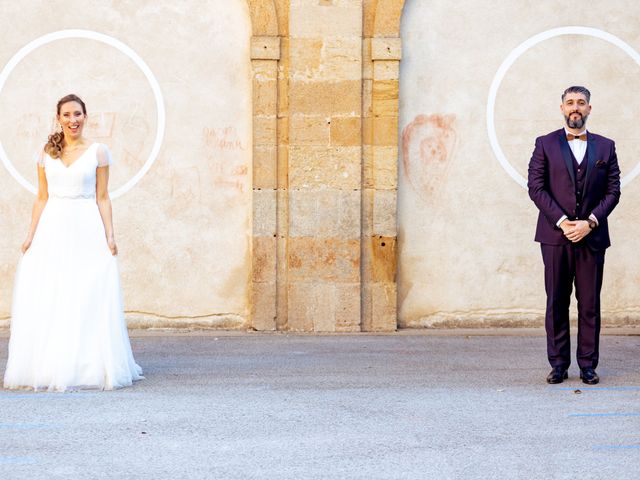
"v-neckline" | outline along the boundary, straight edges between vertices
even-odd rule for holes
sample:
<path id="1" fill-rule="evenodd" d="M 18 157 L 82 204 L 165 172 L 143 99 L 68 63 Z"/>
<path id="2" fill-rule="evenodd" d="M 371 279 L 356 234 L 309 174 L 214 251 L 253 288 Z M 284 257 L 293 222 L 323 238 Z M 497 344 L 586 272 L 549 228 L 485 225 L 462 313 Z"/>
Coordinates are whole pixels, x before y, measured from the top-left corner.
<path id="1" fill-rule="evenodd" d="M 89 145 L 72 163 L 67 166 L 67 164 L 66 166 L 60 157 L 60 162 L 64 169 L 67 170 L 70 168 L 80 160 L 89 150 L 95 143 L 95 142 Z"/>

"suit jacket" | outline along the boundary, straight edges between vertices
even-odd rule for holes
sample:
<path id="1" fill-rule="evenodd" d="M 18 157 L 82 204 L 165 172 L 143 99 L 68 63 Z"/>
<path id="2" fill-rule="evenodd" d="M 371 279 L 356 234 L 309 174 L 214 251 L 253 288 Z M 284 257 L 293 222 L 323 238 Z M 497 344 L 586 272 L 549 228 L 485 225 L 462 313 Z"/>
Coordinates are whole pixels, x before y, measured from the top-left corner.
<path id="1" fill-rule="evenodd" d="M 576 198 L 575 177 L 572 155 L 564 128 L 537 138 L 528 170 L 528 185 L 529 195 L 539 210 L 535 240 L 543 244 L 560 245 L 571 243 L 556 224 L 564 214 L 571 220 L 576 219 L 586 220 L 592 212 L 598 220 L 598 226 L 579 243 L 584 242 L 594 250 L 606 249 L 610 244 L 607 218 L 620 200 L 620 173 L 614 143 L 611 139 L 588 132 L 587 136 L 588 147 L 581 165 L 586 166 L 584 185 L 580 198 Z"/>

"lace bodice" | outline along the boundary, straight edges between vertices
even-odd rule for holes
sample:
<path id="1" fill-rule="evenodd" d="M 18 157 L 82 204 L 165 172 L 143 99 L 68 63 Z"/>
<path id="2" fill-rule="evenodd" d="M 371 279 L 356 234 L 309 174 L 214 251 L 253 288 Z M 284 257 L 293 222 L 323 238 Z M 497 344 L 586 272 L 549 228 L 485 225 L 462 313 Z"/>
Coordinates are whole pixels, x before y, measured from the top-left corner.
<path id="1" fill-rule="evenodd" d="M 60 159 L 54 159 L 44 152 L 38 160 L 38 164 L 44 167 L 47 179 L 49 196 L 55 198 L 94 198 L 96 193 L 96 168 L 112 164 L 111 155 L 105 144 L 93 143 L 67 168 Z"/>

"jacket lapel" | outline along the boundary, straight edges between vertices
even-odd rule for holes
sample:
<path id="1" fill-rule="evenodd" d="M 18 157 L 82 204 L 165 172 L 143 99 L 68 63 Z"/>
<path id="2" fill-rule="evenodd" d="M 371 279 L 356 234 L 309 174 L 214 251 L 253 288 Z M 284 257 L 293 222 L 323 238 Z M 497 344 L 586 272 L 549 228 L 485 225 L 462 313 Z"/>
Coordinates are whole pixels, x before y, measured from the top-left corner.
<path id="1" fill-rule="evenodd" d="M 584 186 L 581 197 L 584 197 L 586 191 L 588 186 L 589 176 L 593 169 L 595 165 L 596 159 L 596 151 L 595 140 L 594 136 L 587 132 L 587 150 L 586 154 L 587 160 L 587 166 L 585 174 Z"/>
<path id="2" fill-rule="evenodd" d="M 570 177 L 572 182 L 575 188 L 575 178 L 572 158 L 571 157 L 570 147 L 566 138 L 564 128 L 559 131 L 558 139 L 563 158 Z"/>

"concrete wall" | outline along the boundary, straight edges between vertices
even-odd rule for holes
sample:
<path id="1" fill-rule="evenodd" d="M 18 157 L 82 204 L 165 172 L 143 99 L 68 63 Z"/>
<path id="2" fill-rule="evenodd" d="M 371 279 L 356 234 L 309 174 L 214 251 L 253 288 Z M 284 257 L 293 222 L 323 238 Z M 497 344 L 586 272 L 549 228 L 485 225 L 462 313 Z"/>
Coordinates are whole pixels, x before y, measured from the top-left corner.
<path id="1" fill-rule="evenodd" d="M 108 35 L 132 48 L 154 73 L 164 98 L 167 124 L 158 157 L 138 183 L 113 201 L 116 237 L 118 241 L 127 315 L 130 325 L 177 326 L 181 325 L 244 326 L 249 314 L 249 284 L 251 272 L 251 199 L 252 121 L 250 45 L 251 25 L 247 2 L 222 0 L 170 2 L 98 2 L 62 1 L 34 2 L 2 2 L 4 39 L 0 48 L 0 64 L 4 65 L 15 52 L 36 38 L 57 30 L 81 28 Z M 152 89 L 138 65 L 117 48 L 92 39 L 74 38 L 53 41 L 37 48 L 15 67 L 0 94 L 0 140 L 18 173 L 35 184 L 34 154 L 43 144 L 51 128 L 56 100 L 69 92 L 76 92 L 86 101 L 91 121 L 86 135 L 109 145 L 116 162 L 112 169 L 111 191 L 117 191 L 143 167 L 151 152 L 157 133 L 157 108 Z M 33 197 L 4 169 L 0 171 L 0 318 L 6 321 L 9 316 L 12 281 L 20 246 L 28 227 Z"/>
<path id="2" fill-rule="evenodd" d="M 513 2 L 471 1 L 407 1 L 402 20 L 403 58 L 401 70 L 400 121 L 402 140 L 399 186 L 399 308 L 400 326 L 425 326 L 540 325 L 545 301 L 540 250 L 533 240 L 537 211 L 517 179 L 526 177 L 535 137 L 564 126 L 559 109 L 561 92 L 569 85 L 582 84 L 591 88 L 593 111 L 587 125 L 589 130 L 616 139 L 621 170 L 626 178 L 621 203 L 610 218 L 613 247 L 607 253 L 602 301 L 604 323 L 625 323 L 636 321 L 640 307 L 637 294 L 640 258 L 632 253 L 640 230 L 632 215 L 640 198 L 640 180 L 630 181 L 640 144 L 634 119 L 640 109 L 640 99 L 634 93 L 640 84 L 640 57 L 636 51 L 635 59 L 600 33 L 559 35 L 536 44 L 522 53 L 507 71 L 497 92 L 495 104 L 495 130 L 498 141 L 515 175 L 509 175 L 491 147 L 487 127 L 487 99 L 498 68 L 517 46 L 538 34 L 566 25 L 588 26 L 616 36 L 634 48 L 640 48 L 637 33 L 640 23 L 636 4 L 628 1 L 600 2 L 577 10 L 561 7 L 562 2 Z"/>

